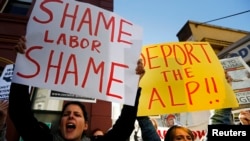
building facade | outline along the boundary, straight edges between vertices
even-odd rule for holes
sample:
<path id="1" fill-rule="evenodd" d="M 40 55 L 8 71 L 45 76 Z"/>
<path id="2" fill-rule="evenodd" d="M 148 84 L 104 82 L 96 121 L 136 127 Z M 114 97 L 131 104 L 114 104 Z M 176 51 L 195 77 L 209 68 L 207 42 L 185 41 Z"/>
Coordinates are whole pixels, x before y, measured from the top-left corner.
<path id="1" fill-rule="evenodd" d="M 249 33 L 249 31 L 245 31 L 229 28 L 208 24 L 192 21 L 188 20 L 184 25 L 179 31 L 176 35 L 179 41 L 194 41 L 209 42 L 216 54 L 218 53 L 232 44 L 245 36 Z"/>

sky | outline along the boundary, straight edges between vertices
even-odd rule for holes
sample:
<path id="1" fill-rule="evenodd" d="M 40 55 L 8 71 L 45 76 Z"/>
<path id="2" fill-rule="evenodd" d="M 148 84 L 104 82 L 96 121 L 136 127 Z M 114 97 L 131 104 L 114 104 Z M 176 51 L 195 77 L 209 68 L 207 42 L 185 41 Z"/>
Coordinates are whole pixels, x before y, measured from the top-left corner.
<path id="1" fill-rule="evenodd" d="M 115 13 L 129 21 L 143 28 L 143 45 L 153 44 L 167 42 L 174 42 L 178 41 L 177 34 L 184 25 L 188 20 L 199 22 L 205 22 L 224 17 L 247 11 L 249 12 L 231 17 L 208 23 L 209 24 L 240 30 L 248 31 L 250 32 L 250 0 L 185 0 L 114 0 L 114 13 Z"/>

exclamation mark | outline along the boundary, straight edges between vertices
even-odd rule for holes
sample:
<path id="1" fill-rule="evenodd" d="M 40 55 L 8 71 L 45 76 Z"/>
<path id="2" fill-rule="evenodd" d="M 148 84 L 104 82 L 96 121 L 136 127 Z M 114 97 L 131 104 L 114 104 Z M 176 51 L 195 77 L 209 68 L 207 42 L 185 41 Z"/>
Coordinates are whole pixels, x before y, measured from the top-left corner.
<path id="1" fill-rule="evenodd" d="M 208 94 L 209 92 L 209 94 L 213 92 L 216 93 L 218 93 L 218 90 L 216 86 L 217 86 L 215 81 L 213 77 L 211 77 L 211 81 L 210 79 L 207 78 L 205 78 L 206 90 Z M 217 102 L 219 102 L 219 99 L 214 100 Z M 210 101 L 208 102 L 211 104 L 214 102 Z M 209 80 L 212 82 L 210 83 L 209 84 Z"/>

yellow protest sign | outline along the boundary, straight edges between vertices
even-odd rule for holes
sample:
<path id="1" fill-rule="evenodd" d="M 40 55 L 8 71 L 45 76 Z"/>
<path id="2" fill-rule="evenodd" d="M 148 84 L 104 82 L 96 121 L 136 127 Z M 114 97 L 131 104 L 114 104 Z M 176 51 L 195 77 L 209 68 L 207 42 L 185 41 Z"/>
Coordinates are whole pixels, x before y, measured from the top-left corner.
<path id="1" fill-rule="evenodd" d="M 145 66 L 146 73 L 139 84 L 142 88 L 142 93 L 140 99 L 138 114 L 139 116 L 144 115 L 155 115 L 169 113 L 174 113 L 194 111 L 214 109 L 239 106 L 233 90 L 227 82 L 225 78 L 224 70 L 218 58 L 208 42 L 174 42 L 172 43 L 154 44 L 143 47 L 141 57 Z"/>

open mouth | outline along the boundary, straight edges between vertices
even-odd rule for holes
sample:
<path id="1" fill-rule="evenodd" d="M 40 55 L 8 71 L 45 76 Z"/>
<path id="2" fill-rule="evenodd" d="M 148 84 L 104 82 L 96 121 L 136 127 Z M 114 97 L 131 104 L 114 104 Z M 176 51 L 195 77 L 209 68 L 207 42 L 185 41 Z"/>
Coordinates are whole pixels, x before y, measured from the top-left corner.
<path id="1" fill-rule="evenodd" d="M 76 125 L 71 123 L 68 123 L 66 126 L 67 129 L 75 129 L 76 127 Z"/>

